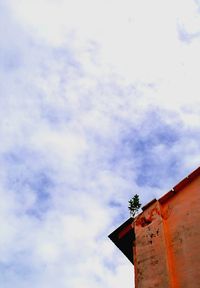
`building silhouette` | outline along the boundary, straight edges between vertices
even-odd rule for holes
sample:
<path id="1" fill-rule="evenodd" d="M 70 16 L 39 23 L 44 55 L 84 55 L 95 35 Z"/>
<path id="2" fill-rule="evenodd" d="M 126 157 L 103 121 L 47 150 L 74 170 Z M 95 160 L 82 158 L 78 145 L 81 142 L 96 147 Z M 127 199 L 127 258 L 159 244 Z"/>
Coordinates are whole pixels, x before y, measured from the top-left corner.
<path id="1" fill-rule="evenodd" d="M 154 199 L 142 208 L 142 212 L 134 218 L 130 218 L 108 236 L 115 244 L 126 256 L 134 266 L 135 276 L 135 288 L 200 288 L 200 167 L 199 167 L 179 183 L 170 191 L 158 200 Z"/>

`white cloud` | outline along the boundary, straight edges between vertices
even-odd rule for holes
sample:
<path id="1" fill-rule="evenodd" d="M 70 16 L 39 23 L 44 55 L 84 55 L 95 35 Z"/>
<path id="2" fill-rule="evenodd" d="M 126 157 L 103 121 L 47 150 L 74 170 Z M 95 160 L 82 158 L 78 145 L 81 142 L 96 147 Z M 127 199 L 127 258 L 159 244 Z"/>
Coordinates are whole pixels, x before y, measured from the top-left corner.
<path id="1" fill-rule="evenodd" d="M 198 58 L 199 50 L 198 26 L 199 16 L 197 6 L 189 1 L 120 1 L 23 1 L 10 1 L 5 5 L 1 4 L 1 20 L 0 31 L 4 40 L 0 45 L 1 107 L 0 136 L 2 140 L 0 147 L 0 163 L 3 168 L 0 175 L 0 195 L 2 200 L 0 204 L 0 282 L 4 283 L 4 288 L 17 287 L 32 287 L 37 288 L 50 287 L 110 287 L 133 286 L 133 268 L 106 236 L 128 217 L 127 202 L 133 193 L 139 193 L 143 204 L 153 198 L 158 197 L 198 165 L 199 150 L 199 86 L 198 82 L 199 68 Z"/>

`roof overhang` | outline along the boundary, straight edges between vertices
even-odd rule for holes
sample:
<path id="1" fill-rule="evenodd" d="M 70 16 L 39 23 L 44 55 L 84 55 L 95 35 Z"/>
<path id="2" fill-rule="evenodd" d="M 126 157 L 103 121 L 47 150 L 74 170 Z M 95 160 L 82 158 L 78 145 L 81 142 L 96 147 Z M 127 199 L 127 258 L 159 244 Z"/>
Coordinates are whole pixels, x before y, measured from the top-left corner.
<path id="1" fill-rule="evenodd" d="M 130 218 L 126 221 L 108 236 L 113 242 L 130 261 L 133 265 L 134 263 L 133 249 L 135 237 L 134 225 L 133 224 L 134 218 Z M 200 176 L 200 167 L 197 168 L 197 169 L 190 174 L 175 186 L 167 193 L 159 199 L 154 199 L 141 208 L 144 211 L 158 200 L 161 204 L 165 202 L 171 197 L 193 181 L 193 180 L 199 176 Z"/>
<path id="2" fill-rule="evenodd" d="M 135 239 L 135 235 L 133 225 L 133 218 L 130 218 L 120 226 L 108 236 L 113 242 L 121 251 L 130 261 L 133 265 L 134 264 L 133 249 L 133 244 Z"/>

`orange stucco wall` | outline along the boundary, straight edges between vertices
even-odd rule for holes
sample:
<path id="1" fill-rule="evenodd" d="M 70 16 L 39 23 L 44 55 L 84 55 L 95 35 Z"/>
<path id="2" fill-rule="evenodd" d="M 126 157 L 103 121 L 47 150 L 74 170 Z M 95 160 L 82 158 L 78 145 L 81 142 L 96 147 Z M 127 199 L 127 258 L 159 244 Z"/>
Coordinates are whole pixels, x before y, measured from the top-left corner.
<path id="1" fill-rule="evenodd" d="M 151 205 L 142 213 L 138 216 L 134 222 L 134 226 L 136 238 L 134 245 L 135 288 L 195 288 L 200 287 L 200 175 L 175 194 L 164 201 L 158 200 Z"/>
<path id="2" fill-rule="evenodd" d="M 200 177 L 198 177 L 188 185 L 172 197 L 162 205 L 163 215 L 163 220 L 165 229 L 165 233 L 167 241 L 167 249 L 170 267 L 172 287 L 199 288 L 200 286 Z"/>
<path id="3" fill-rule="evenodd" d="M 167 256 L 164 252 L 166 248 L 165 238 L 159 202 L 158 201 L 152 205 L 139 216 L 135 222 L 135 233 L 136 237 L 134 251 L 134 258 L 135 276 L 136 288 L 146 288 L 161 287 L 165 288 L 169 287 Z"/>

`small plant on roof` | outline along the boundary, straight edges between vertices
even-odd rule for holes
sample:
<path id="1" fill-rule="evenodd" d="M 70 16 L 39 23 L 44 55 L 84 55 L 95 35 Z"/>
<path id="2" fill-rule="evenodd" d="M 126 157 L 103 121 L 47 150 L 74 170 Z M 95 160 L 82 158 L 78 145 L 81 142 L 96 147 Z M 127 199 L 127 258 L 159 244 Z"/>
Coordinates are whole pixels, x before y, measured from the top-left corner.
<path id="1" fill-rule="evenodd" d="M 134 218 L 135 214 L 137 213 L 141 206 L 140 199 L 139 201 L 139 196 L 140 195 L 136 194 L 128 201 L 129 205 L 128 208 L 130 212 L 130 216 Z"/>

